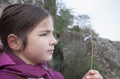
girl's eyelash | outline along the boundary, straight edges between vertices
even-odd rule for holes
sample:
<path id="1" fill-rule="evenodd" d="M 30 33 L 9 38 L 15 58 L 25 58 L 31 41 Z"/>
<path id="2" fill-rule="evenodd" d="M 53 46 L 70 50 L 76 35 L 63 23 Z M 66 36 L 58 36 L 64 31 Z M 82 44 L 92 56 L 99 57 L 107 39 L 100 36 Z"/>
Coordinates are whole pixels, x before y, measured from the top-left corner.
<path id="1" fill-rule="evenodd" d="M 46 33 L 44 34 L 40 34 L 40 36 L 46 36 L 48 34 Z"/>
<path id="2" fill-rule="evenodd" d="M 48 32 L 40 34 L 40 36 L 45 36 L 49 34 L 51 32 Z M 53 31 L 52 35 L 55 36 L 55 33 Z"/>

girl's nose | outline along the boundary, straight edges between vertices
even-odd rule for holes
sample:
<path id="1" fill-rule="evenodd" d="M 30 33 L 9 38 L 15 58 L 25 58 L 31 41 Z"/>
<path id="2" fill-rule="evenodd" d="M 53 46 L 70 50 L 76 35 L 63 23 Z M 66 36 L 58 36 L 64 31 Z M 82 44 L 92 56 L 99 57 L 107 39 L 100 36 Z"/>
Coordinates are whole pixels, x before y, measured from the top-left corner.
<path id="1" fill-rule="evenodd" d="M 57 41 L 54 36 L 53 36 L 50 42 L 50 45 L 56 45 L 57 43 Z"/>

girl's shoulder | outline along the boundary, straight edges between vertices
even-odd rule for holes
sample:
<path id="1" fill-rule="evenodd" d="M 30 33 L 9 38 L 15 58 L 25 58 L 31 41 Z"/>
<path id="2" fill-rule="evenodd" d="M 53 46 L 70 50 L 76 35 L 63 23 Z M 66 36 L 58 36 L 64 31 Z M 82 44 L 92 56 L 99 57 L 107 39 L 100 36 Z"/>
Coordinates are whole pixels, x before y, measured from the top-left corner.
<path id="1" fill-rule="evenodd" d="M 59 72 L 57 71 L 55 71 L 51 69 L 49 69 L 51 73 L 51 74 L 54 78 L 55 79 L 64 79 L 63 75 Z"/>
<path id="2" fill-rule="evenodd" d="M 0 79 L 17 79 L 17 77 L 12 74 L 8 72 L 1 72 L 0 70 Z"/>
<path id="3" fill-rule="evenodd" d="M 0 72 L 0 79 L 27 79 L 27 77 L 19 76 L 19 75 L 7 72 Z"/>

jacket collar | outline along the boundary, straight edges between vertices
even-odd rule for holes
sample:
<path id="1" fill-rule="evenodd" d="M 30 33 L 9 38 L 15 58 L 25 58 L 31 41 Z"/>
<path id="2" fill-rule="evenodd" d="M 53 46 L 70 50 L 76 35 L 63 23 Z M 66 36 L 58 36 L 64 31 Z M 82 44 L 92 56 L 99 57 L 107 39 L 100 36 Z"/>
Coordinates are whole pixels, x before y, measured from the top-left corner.
<path id="1" fill-rule="evenodd" d="M 8 65 L 15 65 L 16 64 L 6 53 L 5 51 L 3 54 L 2 52 L 2 55 L 0 57 L 0 67 Z"/>
<path id="2" fill-rule="evenodd" d="M 44 76 L 47 78 L 45 79 L 49 79 L 50 75 L 49 73 L 48 75 L 48 71 L 47 71 L 42 67 L 47 67 L 46 64 L 39 64 L 35 66 L 28 64 L 27 64 L 18 57 L 16 55 L 7 53 L 8 52 L 6 52 L 2 53 L 2 55 L 0 57 L 0 67 L 4 67 L 4 69 L 2 70 L 0 70 L 1 71 L 9 72 L 12 73 L 24 76 L 35 77 L 39 77 Z"/>

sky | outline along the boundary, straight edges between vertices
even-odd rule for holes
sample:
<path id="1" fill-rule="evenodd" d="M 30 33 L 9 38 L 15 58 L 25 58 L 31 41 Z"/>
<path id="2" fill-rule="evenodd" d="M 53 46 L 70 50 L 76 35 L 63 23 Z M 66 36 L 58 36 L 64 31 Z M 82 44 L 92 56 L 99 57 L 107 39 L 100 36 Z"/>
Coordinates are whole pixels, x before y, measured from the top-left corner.
<path id="1" fill-rule="evenodd" d="M 67 7 L 72 9 L 72 10 L 78 14 L 86 14 L 90 16 L 91 17 L 91 21 L 92 27 L 95 31 L 95 32 L 99 34 L 99 37 L 105 38 L 110 40 L 113 41 L 120 41 L 120 34 L 119 36 L 120 32 L 119 34 L 120 30 L 120 0 L 63 0 L 66 4 Z"/>

